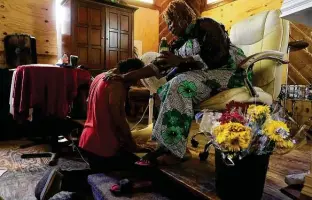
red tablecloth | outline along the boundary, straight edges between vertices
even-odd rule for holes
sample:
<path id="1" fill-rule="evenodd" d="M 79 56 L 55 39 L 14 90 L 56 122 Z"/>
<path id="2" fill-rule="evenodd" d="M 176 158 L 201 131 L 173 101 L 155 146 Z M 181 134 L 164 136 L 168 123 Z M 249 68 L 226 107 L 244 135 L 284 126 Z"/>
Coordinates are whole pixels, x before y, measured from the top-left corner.
<path id="1" fill-rule="evenodd" d="M 30 108 L 34 108 L 40 110 L 40 115 L 47 116 L 54 116 L 64 118 L 68 115 L 71 103 L 77 94 L 78 87 L 83 84 L 90 84 L 91 76 L 88 71 L 80 69 L 76 69 L 62 68 L 57 66 L 41 65 L 28 65 L 26 66 L 20 66 L 16 69 L 15 80 L 13 95 L 14 118 L 20 120 L 24 120 L 28 118 Z"/>

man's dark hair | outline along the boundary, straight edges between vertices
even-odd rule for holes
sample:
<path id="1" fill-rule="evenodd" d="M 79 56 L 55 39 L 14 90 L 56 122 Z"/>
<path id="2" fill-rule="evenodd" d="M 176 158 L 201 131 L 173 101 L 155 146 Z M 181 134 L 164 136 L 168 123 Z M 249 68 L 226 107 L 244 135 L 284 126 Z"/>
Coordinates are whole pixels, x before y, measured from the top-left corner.
<path id="1" fill-rule="evenodd" d="M 117 68 L 118 68 L 121 74 L 127 73 L 131 71 L 139 69 L 144 67 L 144 64 L 140 59 L 136 58 L 129 58 L 129 59 L 121 61 L 117 64 Z"/>

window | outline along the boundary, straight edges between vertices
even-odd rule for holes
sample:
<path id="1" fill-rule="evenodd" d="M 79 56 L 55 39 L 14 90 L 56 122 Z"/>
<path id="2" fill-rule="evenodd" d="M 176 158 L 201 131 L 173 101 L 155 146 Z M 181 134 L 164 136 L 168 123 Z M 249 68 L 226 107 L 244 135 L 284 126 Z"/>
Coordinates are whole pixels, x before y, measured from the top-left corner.
<path id="1" fill-rule="evenodd" d="M 139 0 L 137 1 L 142 2 L 152 4 L 154 3 L 154 0 Z"/>
<path id="2" fill-rule="evenodd" d="M 224 4 L 230 3 L 234 1 L 237 1 L 235 0 L 207 0 L 207 4 L 204 10 L 207 10 L 212 9 L 219 6 L 226 5 Z"/>
<path id="3" fill-rule="evenodd" d="M 148 8 L 157 10 L 161 10 L 160 9 L 159 7 L 155 5 L 155 0 L 123 0 L 123 2 L 129 5 L 135 6 Z"/>
<path id="4" fill-rule="evenodd" d="M 207 0 L 207 4 L 215 3 L 219 1 L 220 0 Z"/>

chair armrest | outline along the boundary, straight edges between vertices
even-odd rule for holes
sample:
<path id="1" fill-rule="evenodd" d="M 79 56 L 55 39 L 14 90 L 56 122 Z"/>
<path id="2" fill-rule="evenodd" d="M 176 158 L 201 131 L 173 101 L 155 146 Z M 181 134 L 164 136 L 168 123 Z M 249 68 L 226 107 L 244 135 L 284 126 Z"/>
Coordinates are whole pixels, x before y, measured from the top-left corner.
<path id="1" fill-rule="evenodd" d="M 288 48 L 290 52 L 292 52 L 302 50 L 308 47 L 309 45 L 310 44 L 302 40 L 298 40 L 300 41 L 292 41 L 288 43 Z"/>
<path id="2" fill-rule="evenodd" d="M 242 61 L 238 66 L 244 69 L 248 69 L 255 63 L 262 60 L 273 60 L 278 62 L 282 64 L 288 64 L 289 62 L 288 60 L 284 59 L 285 53 L 284 53 L 277 51 L 262 51 L 264 52 L 257 53 L 248 57 Z"/>
<path id="3" fill-rule="evenodd" d="M 251 70 L 251 68 L 253 65 L 255 63 L 262 60 L 273 60 L 278 62 L 282 64 L 286 64 L 290 62 L 289 61 L 285 59 L 284 60 L 285 53 L 284 53 L 277 51 L 262 51 L 264 52 L 257 53 L 248 57 L 242 61 L 239 65 L 239 67 L 240 67 L 247 70 Z M 244 79 L 245 85 L 249 92 L 252 97 L 258 97 L 258 95 L 254 88 L 253 88 L 252 84 L 248 79 L 246 74 Z"/>

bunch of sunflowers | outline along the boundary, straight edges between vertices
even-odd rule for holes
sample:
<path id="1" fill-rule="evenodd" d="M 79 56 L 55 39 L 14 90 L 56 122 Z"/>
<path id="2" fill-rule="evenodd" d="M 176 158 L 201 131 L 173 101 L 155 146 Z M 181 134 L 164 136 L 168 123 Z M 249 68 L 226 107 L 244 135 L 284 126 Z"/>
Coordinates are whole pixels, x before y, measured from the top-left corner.
<path id="1" fill-rule="evenodd" d="M 272 112 L 270 106 L 260 105 L 250 105 L 246 106 L 231 104 L 224 113 L 222 113 L 221 117 L 215 121 L 215 125 L 212 129 L 212 141 L 215 148 L 221 151 L 223 155 L 230 159 L 237 158 L 242 158 L 247 155 L 252 154 L 260 155 L 273 153 L 272 152 L 277 149 L 292 149 L 296 141 L 291 138 L 289 129 L 283 119 Z"/>

